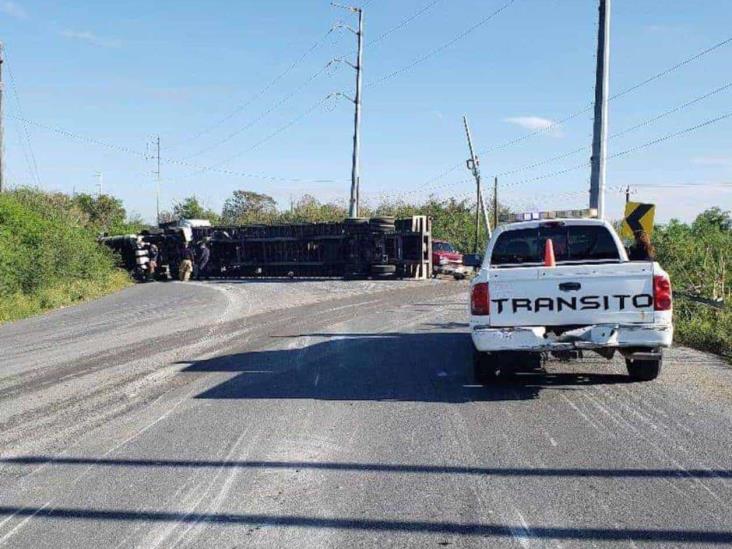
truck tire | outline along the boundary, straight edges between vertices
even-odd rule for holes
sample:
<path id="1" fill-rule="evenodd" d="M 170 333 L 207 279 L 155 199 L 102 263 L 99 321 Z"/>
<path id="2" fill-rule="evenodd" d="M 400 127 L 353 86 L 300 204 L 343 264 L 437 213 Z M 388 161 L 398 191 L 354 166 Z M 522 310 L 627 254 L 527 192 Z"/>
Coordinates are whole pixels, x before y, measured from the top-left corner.
<path id="1" fill-rule="evenodd" d="M 481 352 L 474 348 L 473 351 L 473 364 L 474 378 L 477 383 L 483 385 L 489 385 L 495 383 L 498 379 L 500 372 L 495 356 L 491 355 L 487 353 Z"/>
<path id="2" fill-rule="evenodd" d="M 380 234 L 390 233 L 395 231 L 395 219 L 392 217 L 375 217 L 370 219 L 369 224 L 369 228 L 372 232 Z"/>
<path id="3" fill-rule="evenodd" d="M 651 360 L 638 360 L 626 359 L 626 367 L 631 378 L 637 381 L 650 381 L 655 379 L 659 376 L 662 366 L 662 358 Z"/>

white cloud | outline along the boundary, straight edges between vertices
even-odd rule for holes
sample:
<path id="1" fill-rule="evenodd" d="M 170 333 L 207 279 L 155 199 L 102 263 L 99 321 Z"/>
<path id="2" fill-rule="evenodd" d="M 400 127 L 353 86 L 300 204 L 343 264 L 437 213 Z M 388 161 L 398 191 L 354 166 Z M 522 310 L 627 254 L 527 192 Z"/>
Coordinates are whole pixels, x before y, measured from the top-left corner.
<path id="1" fill-rule="evenodd" d="M 562 135 L 561 131 L 555 127 L 556 122 L 550 119 L 536 116 L 521 116 L 519 117 L 513 117 L 505 118 L 504 121 L 520 126 L 526 129 L 534 131 L 543 130 L 549 130 L 546 132 L 557 137 Z"/>
<path id="2" fill-rule="evenodd" d="M 121 41 L 102 38 L 89 31 L 83 31 L 65 30 L 60 32 L 60 35 L 66 38 L 86 42 L 95 46 L 100 47 L 115 48 L 121 46 Z"/>
<path id="3" fill-rule="evenodd" d="M 727 167 L 732 166 L 732 157 L 714 156 L 703 156 L 699 157 L 694 157 L 691 161 L 695 164 L 705 166 L 720 166 Z"/>
<path id="4" fill-rule="evenodd" d="M 17 19 L 28 19 L 28 14 L 21 6 L 14 2 L 9 0 L 0 2 L 0 13 L 4 14 Z"/>

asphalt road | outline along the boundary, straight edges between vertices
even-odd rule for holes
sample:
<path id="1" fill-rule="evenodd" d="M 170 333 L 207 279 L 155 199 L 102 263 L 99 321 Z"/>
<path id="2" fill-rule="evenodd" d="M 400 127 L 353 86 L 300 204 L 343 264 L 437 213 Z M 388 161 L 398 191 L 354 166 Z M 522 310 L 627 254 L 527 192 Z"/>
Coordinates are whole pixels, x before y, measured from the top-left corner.
<path id="1" fill-rule="evenodd" d="M 505 546 L 509 547 L 700 546 L 732 544 L 732 368 L 712 356 L 680 348 L 670 351 L 661 377 L 653 383 L 630 383 L 621 362 L 589 358 L 578 364 L 548 363 L 546 371 L 523 374 L 504 384 L 483 388 L 472 383 L 464 282 L 359 283 L 314 281 L 270 283 L 155 284 L 139 286 L 102 300 L 0 328 L 0 545 L 11 547 L 354 547 Z"/>

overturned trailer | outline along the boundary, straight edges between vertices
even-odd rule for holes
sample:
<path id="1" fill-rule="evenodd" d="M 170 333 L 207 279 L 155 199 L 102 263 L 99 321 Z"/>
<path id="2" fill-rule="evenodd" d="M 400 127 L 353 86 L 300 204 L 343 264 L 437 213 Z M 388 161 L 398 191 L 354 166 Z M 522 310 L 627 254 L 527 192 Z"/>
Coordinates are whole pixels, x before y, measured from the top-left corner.
<path id="1" fill-rule="evenodd" d="M 424 279 L 429 277 L 432 270 L 431 259 L 431 220 L 425 216 L 415 216 L 397 220 L 391 217 L 353 218 L 339 222 L 269 225 L 213 226 L 183 222 L 144 232 L 137 237 L 137 250 L 153 243 L 159 249 L 158 275 L 176 277 L 183 247 L 192 243 L 206 242 L 210 250 L 210 259 L 203 274 L 208 277 L 342 277 L 346 278 L 391 277 Z M 134 259 L 122 257 L 127 265 L 133 264 Z"/>

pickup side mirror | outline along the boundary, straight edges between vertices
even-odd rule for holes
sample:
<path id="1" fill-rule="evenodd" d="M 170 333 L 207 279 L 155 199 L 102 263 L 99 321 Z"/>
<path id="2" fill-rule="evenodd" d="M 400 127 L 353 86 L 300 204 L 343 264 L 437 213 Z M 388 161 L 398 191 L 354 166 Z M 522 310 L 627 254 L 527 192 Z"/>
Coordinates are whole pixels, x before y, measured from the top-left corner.
<path id="1" fill-rule="evenodd" d="M 463 265 L 469 267 L 480 267 L 483 262 L 483 256 L 480 254 L 467 254 L 463 256 Z"/>

